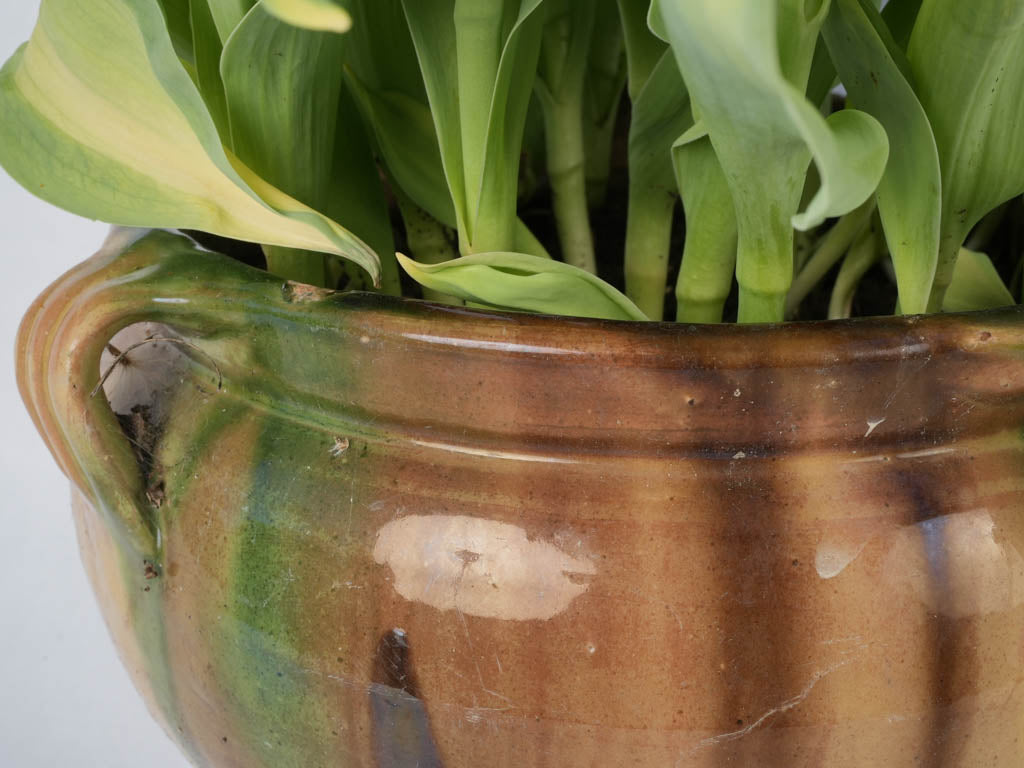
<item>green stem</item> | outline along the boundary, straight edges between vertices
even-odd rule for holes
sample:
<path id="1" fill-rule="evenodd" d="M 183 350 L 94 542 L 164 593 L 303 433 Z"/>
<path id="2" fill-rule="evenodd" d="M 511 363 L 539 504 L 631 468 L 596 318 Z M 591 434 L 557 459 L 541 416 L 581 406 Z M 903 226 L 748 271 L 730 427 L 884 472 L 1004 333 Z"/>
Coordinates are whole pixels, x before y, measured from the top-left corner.
<path id="1" fill-rule="evenodd" d="M 593 240 L 588 214 L 584 151 L 584 138 L 581 101 L 574 100 L 567 103 L 550 102 L 544 109 L 546 132 L 546 153 L 553 203 L 563 260 L 572 265 L 596 274 L 596 264 Z"/>
<path id="2" fill-rule="evenodd" d="M 615 0 L 594 0 L 594 28 L 591 40 L 584 86 L 584 137 L 588 205 L 593 209 L 605 203 L 609 183 L 614 132 L 627 77 L 627 69 L 622 26 Z"/>
<path id="3" fill-rule="evenodd" d="M 927 306 L 927 313 L 934 313 L 941 312 L 946 293 L 952 281 L 956 263 L 960 250 L 967 238 L 970 228 L 964 221 L 954 214 L 944 210 L 940 235 L 939 256 L 931 292 Z"/>
<path id="4" fill-rule="evenodd" d="M 794 231 L 794 268 L 796 275 L 800 272 L 806 264 L 812 253 L 814 248 L 814 240 L 810 231 Z"/>
<path id="5" fill-rule="evenodd" d="M 381 269 L 381 279 L 379 291 L 384 294 L 394 296 L 401 296 L 401 289 L 400 272 L 397 260 L 393 251 L 390 251 L 379 254 Z"/>
<path id="6" fill-rule="evenodd" d="M 267 261 L 267 267 L 269 272 L 285 279 L 320 287 L 327 287 L 325 262 L 323 254 L 297 249 L 275 246 L 264 246 L 263 248 Z"/>
<path id="7" fill-rule="evenodd" d="M 739 291 L 739 306 L 737 319 L 739 323 L 763 323 L 780 322 L 784 319 L 785 291 L 766 291 L 745 286 L 740 282 Z"/>
<path id="8" fill-rule="evenodd" d="M 610 176 L 615 122 L 612 118 L 599 123 L 592 123 L 584 129 L 584 149 L 587 205 L 591 208 L 597 208 L 605 204 L 607 197 Z"/>
<path id="9" fill-rule="evenodd" d="M 441 263 L 456 258 L 457 254 L 445 231 L 444 226 L 412 201 L 404 192 L 396 188 L 395 195 L 405 227 L 407 241 L 411 257 L 417 262 L 429 264 Z M 425 300 L 460 306 L 464 303 L 460 299 L 423 286 L 422 291 Z"/>
<path id="10" fill-rule="evenodd" d="M 761 323 L 780 322 L 784 319 L 786 296 L 792 281 L 793 231 L 788 218 L 773 211 L 754 209 L 745 217 L 737 213 L 738 235 L 736 276 L 739 289 L 738 323 Z"/>
<path id="11" fill-rule="evenodd" d="M 625 253 L 625 279 L 627 296 L 652 320 L 661 320 L 663 316 L 672 222 L 676 199 L 675 194 L 670 194 L 665 190 L 631 185 L 629 191 Z"/>
<path id="12" fill-rule="evenodd" d="M 814 287 L 842 257 L 867 225 L 875 207 L 875 201 L 873 197 L 859 207 L 840 218 L 822 239 L 820 245 L 794 280 L 785 301 L 785 316 L 794 317 L 800 304 Z"/>
<path id="13" fill-rule="evenodd" d="M 737 222 L 730 188 L 709 139 L 702 138 L 673 147 L 672 155 L 677 183 L 682 198 L 686 224 L 686 237 L 682 262 L 676 288 L 678 322 L 707 323 L 721 323 L 725 303 L 732 286 L 737 254 Z"/>
<path id="14" fill-rule="evenodd" d="M 940 266 L 937 270 L 932 289 L 926 309 L 927 313 L 936 313 L 941 311 L 945 298 L 946 293 L 952 281 L 953 267 L 947 269 L 942 267 L 943 263 L 955 265 L 956 256 L 948 256 L 948 252 L 955 250 L 958 255 L 960 248 L 958 244 L 955 249 L 940 248 Z"/>
<path id="15" fill-rule="evenodd" d="M 877 234 L 873 226 L 868 228 L 850 250 L 843 262 L 833 287 L 828 310 L 828 319 L 850 318 L 853 298 L 857 287 L 864 275 L 877 260 L 880 254 Z"/>
<path id="16" fill-rule="evenodd" d="M 647 21 L 648 12 L 651 4 L 650 0 L 618 0 L 619 12 L 622 24 L 628 67 L 628 92 L 631 100 L 635 101 L 663 53 L 667 45 L 650 31 Z"/>
<path id="17" fill-rule="evenodd" d="M 716 211 L 706 210 L 704 216 L 689 218 L 682 262 L 676 286 L 677 310 L 677 322 L 696 323 L 721 323 L 725 302 L 731 290 L 735 268 L 737 239 L 735 220 L 731 207 L 723 208 L 725 215 L 715 215 Z"/>

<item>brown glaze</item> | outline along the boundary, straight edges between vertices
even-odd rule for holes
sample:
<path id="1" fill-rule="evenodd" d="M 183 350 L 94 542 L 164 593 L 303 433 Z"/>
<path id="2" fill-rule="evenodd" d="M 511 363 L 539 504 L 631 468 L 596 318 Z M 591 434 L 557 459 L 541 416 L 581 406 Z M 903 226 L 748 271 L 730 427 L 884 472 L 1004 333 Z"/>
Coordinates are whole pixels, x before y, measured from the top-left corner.
<path id="1" fill-rule="evenodd" d="M 676 766 L 1015 768 L 1024 763 L 1024 410 L 1024 317 L 1018 309 L 966 315 L 748 327 L 635 324 L 482 313 L 364 295 L 315 295 L 295 304 L 287 287 L 206 253 L 175 262 L 144 242 L 115 259 L 98 257 L 57 284 L 33 309 L 21 333 L 21 380 L 30 408 L 60 461 L 94 504 L 79 514 L 84 555 L 116 638 L 128 658 L 149 658 L 140 676 L 169 727 L 199 766 L 513 767 Z M 98 372 L 93 352 L 120 328 L 143 318 L 165 323 L 190 344 L 191 373 L 169 388 L 166 424 L 148 475 L 114 500 L 133 496 L 161 542 L 153 550 L 94 479 L 102 463 L 85 458 L 71 401 L 52 394 L 95 386 Z M 140 494 L 158 475 L 165 492 L 157 506 Z M 144 558 L 152 558 L 159 578 L 145 579 Z M 144 638 L 125 635 L 126 615 Z"/>

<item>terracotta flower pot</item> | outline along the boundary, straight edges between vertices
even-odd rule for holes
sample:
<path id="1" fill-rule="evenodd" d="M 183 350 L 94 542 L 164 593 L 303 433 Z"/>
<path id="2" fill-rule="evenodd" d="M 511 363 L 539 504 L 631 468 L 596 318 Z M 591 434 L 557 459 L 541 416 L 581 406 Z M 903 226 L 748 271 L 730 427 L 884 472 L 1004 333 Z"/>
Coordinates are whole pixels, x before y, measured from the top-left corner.
<path id="1" fill-rule="evenodd" d="M 616 323 L 473 312 L 361 294 L 334 294 L 280 281 L 162 232 L 128 245 L 124 235 L 50 287 L 25 318 L 19 341 L 20 382 L 25 400 L 60 464 L 84 497 L 76 512 L 85 561 L 121 652 L 150 704 L 197 765 L 239 768 L 617 766 L 1013 766 L 1024 765 L 1024 319 L 1020 309 L 975 314 L 756 327 Z M 114 371 L 100 388 L 104 349 L 118 330 L 142 322 L 163 324 L 136 348 L 107 350 Z"/>

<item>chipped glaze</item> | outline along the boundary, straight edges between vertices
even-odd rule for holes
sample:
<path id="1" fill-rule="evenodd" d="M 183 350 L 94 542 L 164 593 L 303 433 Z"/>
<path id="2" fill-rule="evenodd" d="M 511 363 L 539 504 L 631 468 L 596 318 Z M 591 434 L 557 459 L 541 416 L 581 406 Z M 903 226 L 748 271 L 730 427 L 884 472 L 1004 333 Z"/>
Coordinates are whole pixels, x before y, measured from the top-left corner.
<path id="1" fill-rule="evenodd" d="M 748 327 L 615 323 L 474 312 L 378 297 L 302 291 L 161 232 L 134 242 L 121 238 L 56 282 L 32 307 L 19 336 L 19 384 L 37 425 L 79 492 L 75 512 L 84 559 L 121 655 L 154 711 L 196 765 L 221 768 L 762 767 L 1019 768 L 1024 755 L 1024 317 L 1019 309 L 966 315 Z M 111 360 L 103 351 L 118 330 L 156 322 L 169 363 L 144 344 L 105 380 L 104 396 L 88 397 Z"/>

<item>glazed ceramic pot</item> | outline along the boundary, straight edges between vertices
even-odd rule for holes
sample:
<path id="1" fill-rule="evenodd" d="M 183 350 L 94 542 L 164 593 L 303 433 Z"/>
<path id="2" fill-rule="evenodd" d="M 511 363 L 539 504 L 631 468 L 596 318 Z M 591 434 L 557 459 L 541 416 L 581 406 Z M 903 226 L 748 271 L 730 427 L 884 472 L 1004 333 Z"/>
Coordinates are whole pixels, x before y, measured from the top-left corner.
<path id="1" fill-rule="evenodd" d="M 249 768 L 748 766 L 1020 767 L 1024 762 L 1024 317 L 1020 309 L 973 314 L 749 327 L 618 323 L 470 311 L 364 294 L 336 294 L 280 281 L 165 232 L 134 241 L 126 233 L 53 285 L 26 316 L 18 343 L 21 391 L 57 460 L 81 494 L 75 512 L 85 562 L 120 651 L 151 707 L 198 766 Z M 112 338 L 140 323 L 157 323 L 130 345 Z"/>

